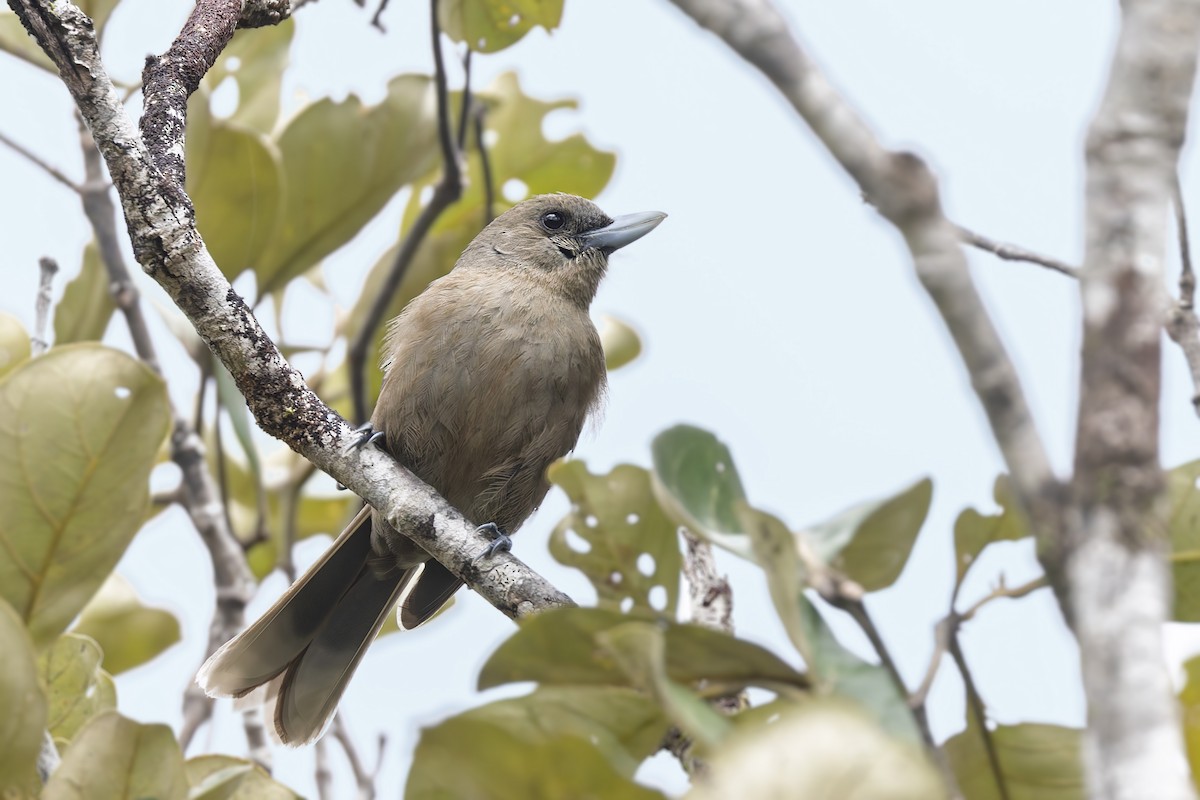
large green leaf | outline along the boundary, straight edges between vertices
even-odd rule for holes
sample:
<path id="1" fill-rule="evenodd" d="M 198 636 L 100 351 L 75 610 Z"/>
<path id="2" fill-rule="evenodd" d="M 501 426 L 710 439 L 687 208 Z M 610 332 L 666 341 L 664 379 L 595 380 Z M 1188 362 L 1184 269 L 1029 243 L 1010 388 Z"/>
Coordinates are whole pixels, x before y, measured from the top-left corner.
<path id="1" fill-rule="evenodd" d="M 42 795 L 43 800 L 83 800 L 93 798 L 108 800 L 183 800 L 188 792 L 181 750 L 170 729 L 162 724 L 143 725 L 108 711 L 94 718 L 80 730 L 63 756 L 62 762 L 47 784 Z"/>
<path id="2" fill-rule="evenodd" d="M 31 356 L 31 344 L 29 336 L 18 319 L 11 314 L 0 312 L 0 379 Z"/>
<path id="3" fill-rule="evenodd" d="M 921 750 L 887 736 L 874 721 L 860 711 L 834 699 L 821 699 L 786 709 L 771 724 L 741 726 L 710 760 L 710 772 L 688 795 L 689 800 L 726 800 L 730 798 L 818 798 L 835 800 L 932 800 L 946 796 L 943 786 Z"/>
<path id="4" fill-rule="evenodd" d="M 955 523 L 954 530 L 957 575 L 956 586 L 961 586 L 967 572 L 985 547 L 993 542 L 1018 540 L 1031 535 L 1024 514 L 1016 507 L 1006 475 L 997 477 L 994 488 L 994 499 L 1001 509 L 999 514 L 983 514 L 971 508 L 964 509 L 959 515 Z"/>
<path id="5" fill-rule="evenodd" d="M 0 797 L 31 797 L 35 795 L 38 781 L 34 766 L 47 723 L 47 704 L 39 686 L 37 665 L 29 635 L 17 614 L 6 602 L 0 599 L 0 710 L 0 791 Z"/>
<path id="6" fill-rule="evenodd" d="M 480 672 L 479 689 L 515 682 L 533 681 L 546 685 L 631 686 L 628 674 L 598 647 L 597 635 L 630 621 L 631 617 L 617 611 L 594 608 L 567 608 L 550 610 L 522 622 L 521 627 L 492 654 Z M 705 696 L 721 696 L 751 684 L 785 692 L 808 688 L 807 678 L 764 648 L 703 626 L 657 621 L 664 631 L 666 676 L 680 684 L 704 683 Z"/>
<path id="7" fill-rule="evenodd" d="M 615 154 L 594 148 L 581 133 L 554 142 L 546 139 L 542 126 L 547 115 L 556 110 L 576 108 L 574 100 L 542 102 L 524 94 L 514 73 L 505 73 L 473 100 L 486 106 L 485 124 L 491 185 L 495 195 L 492 215 L 498 215 L 513 205 L 500 191 L 511 180 L 524 185 L 529 195 L 560 192 L 594 198 L 608 183 L 615 167 Z M 486 222 L 486 179 L 477 146 L 468 149 L 466 161 L 466 185 L 459 201 L 441 214 L 418 249 L 388 307 L 385 318 L 393 317 L 432 281 L 450 271 L 464 249 Z M 344 317 L 343 333 L 354 338 L 392 267 L 398 245 L 385 253 L 371 270 L 357 306 Z M 424 191 L 440 178 L 440 170 L 431 170 L 415 183 L 403 218 L 401 240 L 406 235 L 421 210 Z M 380 371 L 368 368 L 368 398 L 372 403 L 379 390 Z M 377 338 L 367 354 L 367 365 L 379 364 Z M 455 96 L 452 103 L 456 108 L 461 97 Z"/>
<path id="8" fill-rule="evenodd" d="M 729 448 L 708 431 L 689 425 L 679 425 L 658 434 L 652 444 L 654 488 L 665 510 L 680 524 L 720 546 L 744 558 L 754 560 L 752 544 L 746 537 L 738 509 L 746 503 L 746 496 Z"/>
<path id="9" fill-rule="evenodd" d="M 101 668 L 104 654 L 97 642 L 89 637 L 73 633 L 66 633 L 59 637 L 52 646 L 42 652 L 38 659 L 38 668 L 47 693 L 49 708 L 47 727 L 55 739 L 69 741 L 86 722 L 101 713 L 116 710 L 116 690 L 111 675 Z"/>
<path id="10" fill-rule="evenodd" d="M 148 502 L 148 476 L 168 428 L 169 410 L 164 384 L 153 372 L 124 353 L 95 344 L 78 344 L 54 349 L 38 359 L 27 361 L 0 380 L 0 473 L 6 477 L 0 485 L 0 594 L 25 620 L 38 647 L 46 646 L 60 634 L 104 581 L 140 525 Z"/>
<path id="11" fill-rule="evenodd" d="M 191 788 L 187 800 L 293 800 L 299 796 L 290 789 L 274 780 L 261 766 L 247 760 L 221 755 L 205 755 L 188 759 L 184 765 L 186 777 Z"/>
<path id="12" fill-rule="evenodd" d="M 451 718 L 434 727 L 423 730 L 415 752 L 404 795 L 409 800 L 464 798 L 479 800 L 518 798 L 589 798 L 593 800 L 664 800 L 664 795 L 633 782 L 608 760 L 601 749 L 582 736 L 564 733 L 548 736 L 538 730 L 531 735 L 515 735 L 512 727 L 463 715 Z"/>
<path id="13" fill-rule="evenodd" d="M 80 341 L 93 341 L 101 339 L 115 310 L 108 273 L 100 258 L 97 246 L 94 240 L 85 245 L 80 273 L 66 285 L 63 296 L 54 311 L 54 341 L 57 346 Z"/>
<path id="14" fill-rule="evenodd" d="M 932 496 L 932 481 L 923 479 L 890 498 L 865 502 L 845 511 L 833 519 L 810 528 L 807 533 L 822 560 L 855 581 L 867 591 L 876 591 L 892 585 L 902 572 L 927 514 Z"/>
<path id="15" fill-rule="evenodd" d="M 552 533 L 549 544 L 550 552 L 559 562 L 582 570 L 596 589 L 599 607 L 626 610 L 635 609 L 674 618 L 678 598 L 681 558 L 676 527 L 663 513 L 654 497 L 648 472 L 642 468 L 630 465 L 619 465 L 606 475 L 592 475 L 582 460 L 555 462 L 548 471 L 549 480 L 563 489 L 572 500 L 572 509 L 558 524 Z M 657 588 L 663 593 L 663 602 L 652 604 L 651 592 Z M 573 548 L 568 534 L 574 534 L 587 550 Z"/>
<path id="16" fill-rule="evenodd" d="M 997 726 L 989 730 L 1005 789 L 1001 791 L 991 765 L 979 727 L 973 715 L 968 714 L 968 727 L 946 741 L 943 747 L 965 800 L 1082 800 L 1087 794 L 1082 768 L 1081 730 L 1046 724 L 1029 723 Z"/>
<path id="17" fill-rule="evenodd" d="M 169 611 L 144 605 L 129 582 L 116 573 L 112 573 L 81 613 L 73 632 L 91 637 L 99 644 L 103 651 L 105 669 L 112 674 L 117 674 L 147 662 L 180 640 L 180 623 Z"/>
<path id="18" fill-rule="evenodd" d="M 564 0 L 439 0 L 438 7 L 439 22 L 446 33 L 456 41 L 464 42 L 472 49 L 480 52 L 491 53 L 504 49 L 522 38 L 535 26 L 541 26 L 549 31 L 560 25 Z"/>
<path id="19" fill-rule="evenodd" d="M 1200 490 L 1196 487 L 1200 478 L 1200 460 L 1196 460 L 1167 471 L 1168 513 L 1168 531 L 1172 550 L 1171 559 L 1173 571 L 1174 601 L 1173 618 L 1183 622 L 1200 622 Z"/>
<path id="20" fill-rule="evenodd" d="M 402 186 L 429 172 L 437 157 L 435 110 L 432 82 L 428 76 L 402 75 L 389 82 L 387 95 L 379 105 L 367 107 L 354 95 L 339 103 L 325 98 L 303 109 L 281 132 L 277 142 L 286 179 L 281 222 L 256 268 L 260 294 L 272 292 L 304 272 L 354 237 L 365 224 L 374 217 Z"/>

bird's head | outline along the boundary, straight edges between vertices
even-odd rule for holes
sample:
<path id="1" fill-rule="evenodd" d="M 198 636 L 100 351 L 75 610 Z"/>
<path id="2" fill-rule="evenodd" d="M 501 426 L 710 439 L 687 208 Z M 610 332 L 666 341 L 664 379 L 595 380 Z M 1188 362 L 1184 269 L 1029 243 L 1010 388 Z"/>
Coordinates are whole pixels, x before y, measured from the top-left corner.
<path id="1" fill-rule="evenodd" d="M 611 218 L 590 200 L 569 194 L 549 194 L 536 196 L 522 201 L 492 221 L 466 251 L 475 257 L 463 260 L 478 263 L 495 262 L 497 254 L 504 268 L 526 271 L 539 281 L 558 288 L 586 308 L 590 303 L 605 272 L 609 254 L 638 239 L 656 227 L 667 216 L 660 212 L 644 212 Z"/>

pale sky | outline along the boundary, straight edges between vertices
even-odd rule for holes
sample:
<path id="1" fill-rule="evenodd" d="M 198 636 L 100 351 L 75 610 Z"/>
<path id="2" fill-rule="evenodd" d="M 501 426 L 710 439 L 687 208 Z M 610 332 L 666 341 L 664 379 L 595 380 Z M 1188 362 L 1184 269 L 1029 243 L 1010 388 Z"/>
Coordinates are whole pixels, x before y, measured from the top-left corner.
<path id="1" fill-rule="evenodd" d="M 579 112 L 557 112 L 547 126 L 554 136 L 582 129 L 595 144 L 619 152 L 616 176 L 597 201 L 611 214 L 660 209 L 671 216 L 656 232 L 617 255 L 593 309 L 631 322 L 644 336 L 644 356 L 612 376 L 606 413 L 576 451 L 596 471 L 624 461 L 649 465 L 649 439 L 680 420 L 712 429 L 731 446 L 751 500 L 796 527 L 823 520 L 855 502 L 893 493 L 926 474 L 934 479 L 933 509 L 908 568 L 896 586 L 869 599 L 870 608 L 911 687 L 928 664 L 934 624 L 945 614 L 953 577 L 952 523 L 963 506 L 991 507 L 991 487 L 1002 465 L 952 345 L 912 273 L 902 241 L 873 211 L 768 83 L 665 2 L 567 0 L 562 27 L 549 35 L 539 29 L 504 53 L 475 59 L 477 86 L 516 68 L 527 92 L 542 99 L 579 98 Z M 938 171 L 949 217 L 982 233 L 1078 263 L 1082 252 L 1082 137 L 1103 85 L 1115 33 L 1116 5 L 1085 1 L 992 3 L 787 0 L 781 3 L 803 43 L 890 146 L 914 149 Z M 390 736 L 379 788 L 390 797 L 401 787 L 419 727 L 492 697 L 474 693 L 476 670 L 513 625 L 478 598 L 464 593 L 451 613 L 418 632 L 388 638 L 371 650 L 341 705 L 368 760 L 379 730 Z M 1073 445 L 1079 333 L 1077 287 L 1061 275 L 971 252 L 972 269 L 1019 368 L 1051 458 L 1064 475 Z M 994 720 L 1083 724 L 1084 709 L 1074 646 L 1047 591 L 1021 601 L 995 603 L 963 629 L 965 653 Z M 120 566 L 146 599 L 178 613 L 186 638 L 161 658 L 118 679 L 121 711 L 137 719 L 178 725 L 181 693 L 201 660 L 213 602 L 208 556 L 176 510 L 141 534 Z M 431 69 L 425 4 L 392 3 L 383 37 L 351 3 L 324 0 L 301 9 L 284 103 L 293 112 L 303 99 L 356 92 L 373 102 L 393 74 Z M 37 258 L 49 253 L 64 265 L 57 292 L 75 271 L 88 234 L 75 196 L 0 147 L 0 243 L 6 278 L 0 308 L 32 323 Z M 0 56 L 0 129 L 75 176 L 79 160 L 69 102 L 57 80 Z M 164 51 L 191 4 L 183 0 L 125 0 L 109 25 L 106 53 L 112 73 L 133 80 L 146 53 Z M 1169 466 L 1200 456 L 1200 431 L 1182 358 L 1169 341 L 1165 347 L 1163 460 Z M 756 569 L 723 556 L 733 582 L 737 631 L 796 662 Z M 401 206 L 394 202 L 364 234 L 324 264 L 326 281 L 343 308 L 355 300 L 367 268 L 393 240 Z M 591 598 L 585 579 L 549 559 L 544 540 L 566 504 L 554 493 L 516 540 L 517 554 L 579 600 Z M 1030 542 L 995 547 L 973 570 L 961 598 L 964 606 L 983 596 L 1002 572 L 1012 585 L 1038 574 Z M 931 725 L 939 740 L 963 727 L 962 685 L 947 661 L 930 698 Z M 192 749 L 243 750 L 238 719 L 222 701 L 214 729 L 202 731 Z M 277 751 L 277 775 L 300 792 L 313 793 L 311 750 Z M 675 766 L 665 758 L 643 773 L 649 783 L 677 790 L 683 785 Z M 168 371 L 177 403 L 189 408 L 196 377 L 176 366 Z M 315 304 L 298 315 L 327 337 L 333 309 Z M 1200 210 L 1199 181 L 1185 152 L 1184 186 L 1193 207 Z M 265 584 L 250 613 L 261 611 L 284 586 L 278 576 Z M 870 655 L 852 625 L 834 623 L 850 647 Z M 1195 648 L 1174 634 L 1167 649 L 1173 662 Z M 170 302 L 150 281 L 143 280 L 146 302 Z M 114 322 L 109 340 L 125 347 L 126 333 Z M 340 788 L 349 790 L 344 764 L 334 755 Z M 299 562 L 314 559 L 321 545 L 307 542 Z M 159 325 L 160 348 L 177 353 Z"/>

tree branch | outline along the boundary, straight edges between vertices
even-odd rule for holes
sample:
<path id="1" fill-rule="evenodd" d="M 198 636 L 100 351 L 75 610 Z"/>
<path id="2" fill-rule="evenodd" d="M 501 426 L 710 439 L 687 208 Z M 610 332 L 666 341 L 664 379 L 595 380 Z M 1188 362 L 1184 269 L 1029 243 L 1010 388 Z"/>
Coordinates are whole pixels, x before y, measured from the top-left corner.
<path id="1" fill-rule="evenodd" d="M 245 303 L 220 272 L 195 229 L 190 206 L 180 186 L 167 187 L 171 174 L 161 172 L 127 116 L 100 60 L 92 24 L 76 6 L 64 0 L 8 0 L 25 25 L 56 64 L 104 156 L 123 207 L 135 254 L 144 270 L 164 288 L 234 378 L 260 428 L 304 456 L 384 514 L 393 527 L 409 536 L 486 600 L 513 619 L 554 606 L 573 605 L 572 600 L 508 552 L 482 562 L 475 558 L 489 542 L 461 513 L 386 454 L 374 448 L 356 449 L 357 433 L 306 386 L 301 375 L 286 362 Z M 182 139 L 171 145 L 182 152 Z"/>
<path id="2" fill-rule="evenodd" d="M 0 144 L 4 145 L 31 163 L 45 172 L 52 178 L 69 189 L 76 192 L 81 191 L 80 187 L 64 173 L 6 135 L 0 131 Z"/>
<path id="3" fill-rule="evenodd" d="M 990 253 L 1004 260 L 1029 262 L 1040 265 L 1068 276 L 1077 278 L 1080 272 L 1076 267 L 1056 259 L 1036 253 L 1016 245 L 996 241 L 957 224 L 952 224 L 960 239 L 967 244 Z"/>
<path id="4" fill-rule="evenodd" d="M 49 348 L 49 329 L 51 290 L 53 279 L 59 270 L 59 266 L 56 260 L 50 257 L 41 257 L 39 261 L 39 279 L 35 305 L 35 319 L 34 334 L 31 340 L 31 356 L 36 357 L 41 355 Z"/>
<path id="5" fill-rule="evenodd" d="M 1197 317 L 1194 304 L 1196 280 L 1190 253 L 1190 246 L 1185 205 L 1177 173 L 1172 183 L 1173 201 L 1181 261 L 1181 272 L 1179 280 L 1179 298 L 1168 313 L 1165 328 L 1171 339 L 1180 347 L 1190 371 L 1193 385 L 1192 403 L 1196 413 L 1200 416 L 1200 321 Z"/>

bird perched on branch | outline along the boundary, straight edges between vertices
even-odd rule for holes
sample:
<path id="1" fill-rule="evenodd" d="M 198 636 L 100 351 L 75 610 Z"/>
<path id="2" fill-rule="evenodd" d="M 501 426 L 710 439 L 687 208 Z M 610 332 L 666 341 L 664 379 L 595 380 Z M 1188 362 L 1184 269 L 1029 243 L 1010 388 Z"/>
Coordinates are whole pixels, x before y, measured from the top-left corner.
<path id="1" fill-rule="evenodd" d="M 549 489 L 545 468 L 574 448 L 586 417 L 599 400 L 606 378 L 603 350 L 588 311 L 612 252 L 650 232 L 666 215 L 654 212 L 610 218 L 590 200 L 559 193 L 528 198 L 495 219 L 464 250 L 453 270 L 416 297 L 388 327 L 382 388 L 364 440 L 381 437 L 387 451 L 495 539 L 488 553 L 507 546 L 508 538 L 538 506 Z M 399 600 L 401 628 L 412 629 L 433 616 L 463 584 L 461 580 L 367 505 L 326 552 L 257 622 L 215 652 L 202 667 L 196 679 L 209 695 L 242 697 L 264 684 L 274 708 L 274 727 L 282 742 L 299 746 L 320 737 L 364 652 Z"/>

